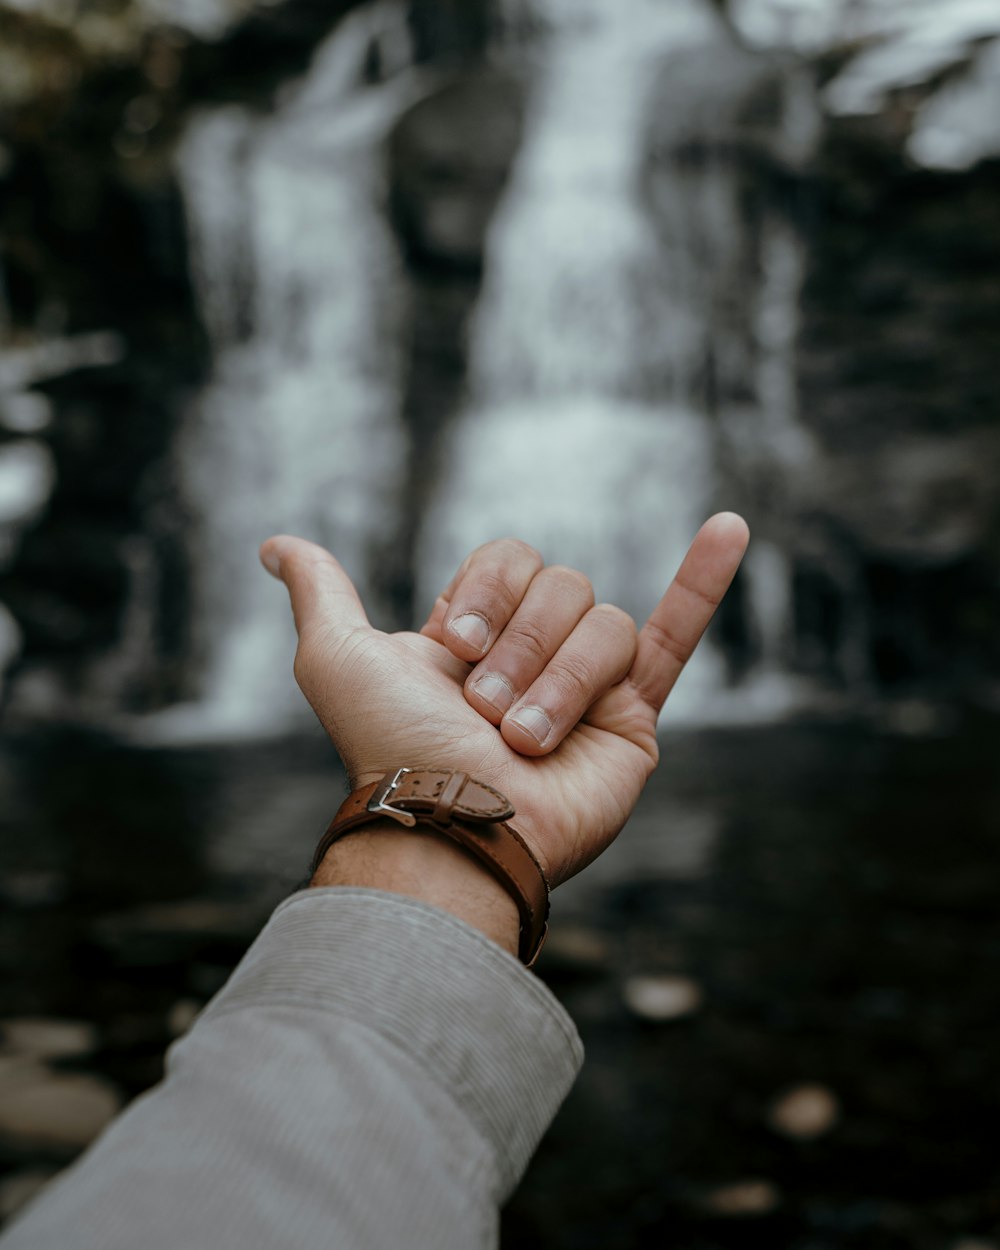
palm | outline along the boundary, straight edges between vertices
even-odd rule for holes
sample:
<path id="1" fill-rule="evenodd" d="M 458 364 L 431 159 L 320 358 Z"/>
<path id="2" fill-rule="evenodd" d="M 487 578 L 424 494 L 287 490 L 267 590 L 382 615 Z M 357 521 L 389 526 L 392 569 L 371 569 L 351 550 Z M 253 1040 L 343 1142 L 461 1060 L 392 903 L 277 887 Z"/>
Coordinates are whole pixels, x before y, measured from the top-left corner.
<path id="1" fill-rule="evenodd" d="M 300 662 L 300 683 L 346 764 L 353 786 L 371 782 L 404 761 L 428 766 L 443 763 L 488 782 L 509 797 L 518 814 L 513 821 L 542 862 L 553 885 L 573 874 L 600 853 L 621 829 L 656 761 L 655 717 L 625 682 L 601 699 L 552 754 L 531 759 L 511 749 L 497 728 L 484 719 L 467 703 L 462 688 L 471 666 L 453 656 L 443 645 L 417 633 L 382 634 L 370 629 L 330 642 Z"/>

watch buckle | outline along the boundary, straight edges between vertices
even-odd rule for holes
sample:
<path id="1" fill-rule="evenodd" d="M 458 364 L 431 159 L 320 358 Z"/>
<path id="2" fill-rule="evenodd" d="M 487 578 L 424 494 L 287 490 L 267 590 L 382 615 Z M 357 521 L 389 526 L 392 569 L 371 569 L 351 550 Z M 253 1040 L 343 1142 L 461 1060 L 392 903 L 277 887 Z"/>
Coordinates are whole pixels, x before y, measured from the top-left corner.
<path id="1" fill-rule="evenodd" d="M 366 805 L 368 813 L 385 815 L 408 827 L 416 826 L 416 817 L 400 808 L 394 806 L 388 801 L 398 787 L 403 776 L 415 770 L 403 766 L 391 774 L 387 773 Z"/>

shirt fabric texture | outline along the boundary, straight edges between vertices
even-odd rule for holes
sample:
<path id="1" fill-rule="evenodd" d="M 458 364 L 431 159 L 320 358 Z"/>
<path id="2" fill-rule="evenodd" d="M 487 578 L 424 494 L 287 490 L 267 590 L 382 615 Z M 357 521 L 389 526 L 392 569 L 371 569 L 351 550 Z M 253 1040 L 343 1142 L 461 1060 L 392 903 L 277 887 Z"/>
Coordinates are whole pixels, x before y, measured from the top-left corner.
<path id="1" fill-rule="evenodd" d="M 134 1102 L 86 1153 L 0 1237 L 0 1250 L 316 1250 L 327 1247 L 339 1250 L 477 1250 L 498 1244 L 499 1207 L 511 1193 L 580 1068 L 583 1050 L 573 1022 L 544 985 L 512 956 L 458 918 L 406 897 L 373 890 L 337 887 L 303 890 L 279 906 L 219 994 L 207 1006 L 189 1033 L 170 1048 L 164 1081 Z"/>

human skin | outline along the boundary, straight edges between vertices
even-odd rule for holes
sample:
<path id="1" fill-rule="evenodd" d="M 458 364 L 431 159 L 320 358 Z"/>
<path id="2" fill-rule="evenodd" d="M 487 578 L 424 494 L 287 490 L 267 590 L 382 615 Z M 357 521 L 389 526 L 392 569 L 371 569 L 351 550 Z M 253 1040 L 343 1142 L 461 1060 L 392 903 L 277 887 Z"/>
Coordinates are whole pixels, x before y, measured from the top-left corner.
<path id="1" fill-rule="evenodd" d="M 435 766 L 464 771 L 505 793 L 517 811 L 511 822 L 533 849 L 552 888 L 579 872 L 608 846 L 622 829 L 659 758 L 656 727 L 659 712 L 731 582 L 749 541 L 746 523 L 733 513 L 720 513 L 702 526 L 671 584 L 640 631 L 621 608 L 595 603 L 589 580 L 571 569 L 545 565 L 538 551 L 515 539 L 500 539 L 471 552 L 437 602 L 421 631 L 387 634 L 372 628 L 348 574 L 327 550 L 301 539 L 280 535 L 262 544 L 261 561 L 288 589 L 298 634 L 294 675 L 347 768 L 350 786 L 356 789 L 401 766 Z M 311 884 L 363 886 L 407 894 L 457 915 L 514 953 L 518 946 L 518 913 L 512 898 L 479 864 L 447 838 L 423 831 L 419 837 L 391 821 L 366 826 L 332 845 Z"/>

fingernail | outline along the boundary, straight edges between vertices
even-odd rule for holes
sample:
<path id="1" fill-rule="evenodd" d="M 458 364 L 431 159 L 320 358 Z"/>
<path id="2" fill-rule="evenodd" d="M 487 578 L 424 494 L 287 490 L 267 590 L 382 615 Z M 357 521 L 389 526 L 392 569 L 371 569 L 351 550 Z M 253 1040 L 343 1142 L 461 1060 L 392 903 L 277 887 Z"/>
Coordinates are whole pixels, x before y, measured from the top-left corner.
<path id="1" fill-rule="evenodd" d="M 552 730 L 552 725 L 546 714 L 538 707 L 528 706 L 520 709 L 509 719 L 523 729 L 542 746 Z"/>
<path id="2" fill-rule="evenodd" d="M 501 712 L 506 712 L 513 700 L 514 695 L 512 687 L 506 679 L 497 673 L 487 672 L 474 681 L 472 687 L 480 697 Z"/>
<path id="3" fill-rule="evenodd" d="M 280 578 L 280 558 L 273 549 L 269 549 L 261 556 L 262 562 L 267 570 L 276 578 Z"/>
<path id="4" fill-rule="evenodd" d="M 479 653 L 485 649 L 490 637 L 490 627 L 485 618 L 477 613 L 470 612 L 456 618 L 450 625 L 450 629 L 469 646 Z"/>

